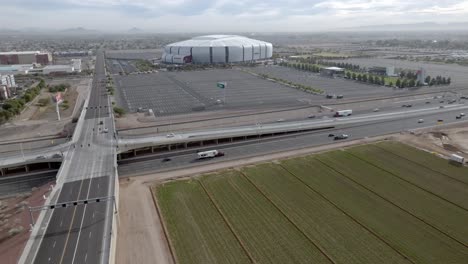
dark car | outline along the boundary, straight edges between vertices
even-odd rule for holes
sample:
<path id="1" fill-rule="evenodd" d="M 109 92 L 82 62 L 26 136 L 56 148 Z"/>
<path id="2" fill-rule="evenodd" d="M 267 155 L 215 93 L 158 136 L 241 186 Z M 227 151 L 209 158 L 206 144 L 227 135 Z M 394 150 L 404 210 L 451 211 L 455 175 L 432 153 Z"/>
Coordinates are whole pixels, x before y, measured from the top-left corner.
<path id="1" fill-rule="evenodd" d="M 337 95 L 337 99 L 343 99 L 345 97 L 342 95 Z"/>
<path id="2" fill-rule="evenodd" d="M 347 139 L 349 136 L 346 134 L 340 134 L 342 135 L 338 135 L 334 137 L 334 140 L 338 140 Z"/>
<path id="3" fill-rule="evenodd" d="M 457 115 L 456 118 L 457 119 L 461 119 L 463 117 L 461 115 Z"/>
<path id="4" fill-rule="evenodd" d="M 327 136 L 330 137 L 334 137 L 335 135 L 331 133 Z"/>
<path id="5" fill-rule="evenodd" d="M 167 157 L 166 157 L 162 159 L 162 162 L 167 162 L 171 161 L 171 158 Z"/>

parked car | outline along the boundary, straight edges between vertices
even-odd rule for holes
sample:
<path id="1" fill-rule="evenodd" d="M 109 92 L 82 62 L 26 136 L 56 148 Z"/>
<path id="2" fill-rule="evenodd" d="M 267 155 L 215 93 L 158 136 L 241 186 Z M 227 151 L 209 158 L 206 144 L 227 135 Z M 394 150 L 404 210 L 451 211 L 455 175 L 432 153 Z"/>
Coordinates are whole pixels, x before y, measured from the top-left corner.
<path id="1" fill-rule="evenodd" d="M 46 157 L 42 155 L 40 156 L 38 156 L 35 158 L 39 160 L 46 159 Z"/>
<path id="2" fill-rule="evenodd" d="M 379 108 L 375 108 L 374 110 L 373 108 L 373 112 L 379 112 L 381 110 Z"/>
<path id="3" fill-rule="evenodd" d="M 316 118 L 316 116 L 317 115 L 312 114 L 307 117 L 311 119 Z"/>
<path id="4" fill-rule="evenodd" d="M 424 119 L 420 119 L 419 118 L 418 123 L 424 123 Z"/>
<path id="5" fill-rule="evenodd" d="M 176 135 L 173 133 L 169 133 L 171 134 L 167 134 L 166 137 L 167 138 L 172 138 Z"/>
<path id="6" fill-rule="evenodd" d="M 276 120 L 276 122 L 284 122 L 286 120 L 284 119 L 280 119 Z"/>
<path id="7" fill-rule="evenodd" d="M 460 116 L 465 116 L 465 113 L 460 113 Z"/>
<path id="8" fill-rule="evenodd" d="M 334 137 L 335 135 L 331 133 L 327 136 L 330 137 Z"/>
<path id="9" fill-rule="evenodd" d="M 456 118 L 457 119 L 461 119 L 463 117 L 461 115 L 457 115 Z"/>
<path id="10" fill-rule="evenodd" d="M 104 128 L 102 132 L 103 133 L 108 133 L 108 128 Z"/>
<path id="11" fill-rule="evenodd" d="M 57 153 L 53 155 L 52 158 L 62 158 L 62 155 Z"/>
<path id="12" fill-rule="evenodd" d="M 343 99 L 345 97 L 342 95 L 337 95 L 337 97 L 335 98 L 339 99 Z"/>
<path id="13" fill-rule="evenodd" d="M 171 158 L 167 157 L 166 157 L 162 159 L 162 162 L 167 162 L 171 161 Z"/>

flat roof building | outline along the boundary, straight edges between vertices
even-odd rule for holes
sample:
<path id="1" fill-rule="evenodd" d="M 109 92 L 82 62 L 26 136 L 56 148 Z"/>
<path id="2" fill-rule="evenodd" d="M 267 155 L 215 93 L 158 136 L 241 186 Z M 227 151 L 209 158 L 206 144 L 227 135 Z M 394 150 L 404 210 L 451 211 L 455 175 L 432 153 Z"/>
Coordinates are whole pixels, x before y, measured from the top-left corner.
<path id="1" fill-rule="evenodd" d="M 52 63 L 52 54 L 48 52 L 34 51 L 12 51 L 8 52 L 0 52 L 0 65 L 4 65 L 31 64 L 36 63 L 40 64 L 45 65 Z"/>

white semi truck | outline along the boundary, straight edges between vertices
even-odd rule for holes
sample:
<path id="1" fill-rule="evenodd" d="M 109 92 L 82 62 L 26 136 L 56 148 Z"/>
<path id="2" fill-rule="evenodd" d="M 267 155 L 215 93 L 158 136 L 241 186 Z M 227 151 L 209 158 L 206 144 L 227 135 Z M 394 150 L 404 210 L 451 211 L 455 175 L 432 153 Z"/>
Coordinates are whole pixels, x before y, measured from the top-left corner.
<path id="1" fill-rule="evenodd" d="M 340 110 L 336 112 L 334 116 L 337 117 L 342 117 L 351 116 L 352 114 L 352 110 Z"/>
<path id="2" fill-rule="evenodd" d="M 456 154 L 452 154 L 450 157 L 450 160 L 457 163 L 463 164 L 465 161 L 464 157 L 461 156 Z"/>
<path id="3" fill-rule="evenodd" d="M 224 153 L 216 150 L 207 150 L 209 151 L 198 152 L 198 159 L 212 158 L 222 156 L 224 156 Z"/>

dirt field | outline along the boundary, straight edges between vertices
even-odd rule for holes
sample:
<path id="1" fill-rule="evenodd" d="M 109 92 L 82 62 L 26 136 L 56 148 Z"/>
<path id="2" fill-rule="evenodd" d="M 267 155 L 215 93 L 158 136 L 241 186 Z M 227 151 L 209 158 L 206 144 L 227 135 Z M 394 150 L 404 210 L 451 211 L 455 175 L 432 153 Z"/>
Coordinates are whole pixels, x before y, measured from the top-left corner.
<path id="1" fill-rule="evenodd" d="M 17 263 L 22 253 L 24 247 L 30 235 L 30 215 L 27 206 L 41 206 L 44 202 L 43 195 L 48 195 L 50 185 L 55 183 L 49 183 L 39 188 L 34 189 L 31 193 L 13 198 L 5 199 L 0 201 L 0 259 L 2 264 L 12 264 Z"/>
<path id="2" fill-rule="evenodd" d="M 80 109 L 74 105 L 80 105 L 85 99 L 89 90 L 90 79 L 86 78 L 82 79 L 65 80 L 57 79 L 47 84 L 55 85 L 68 82 L 73 86 L 64 95 L 64 100 L 67 100 L 69 105 L 68 109 L 61 109 L 61 114 L 62 120 L 58 122 L 55 110 L 55 104 L 51 101 L 46 107 L 41 107 L 37 105 L 38 100 L 45 98 L 51 98 L 52 94 L 45 89 L 41 93 L 33 102 L 29 107 L 24 110 L 21 114 L 11 121 L 0 126 L 0 137 L 1 141 L 6 141 L 33 138 L 56 135 L 64 130 L 65 126 L 71 122 L 72 115 L 78 113 L 76 112 Z M 79 103 L 77 104 L 76 103 L 78 99 Z"/>
<path id="3" fill-rule="evenodd" d="M 159 181 L 163 181 L 168 179 L 188 177 L 227 168 L 232 168 L 264 161 L 280 159 L 337 149 L 353 145 L 388 139 L 399 141 L 426 150 L 443 155 L 450 155 L 452 151 L 447 150 L 447 143 L 457 148 L 460 154 L 468 158 L 468 126 L 447 128 L 442 130 L 446 135 L 441 141 L 446 145 L 440 144 L 441 140 L 433 135 L 440 135 L 438 130 L 430 129 L 413 134 L 409 133 L 378 137 L 370 139 L 345 142 L 331 145 L 315 147 L 296 151 L 291 151 L 227 162 L 212 164 L 207 166 L 197 167 L 141 176 L 130 179 L 121 180 L 120 201 L 120 218 L 117 263 L 130 263 L 138 257 L 138 263 L 172 263 L 166 239 L 163 235 L 159 217 L 155 209 L 149 187 Z M 152 261 L 157 258 L 157 262 Z"/>

